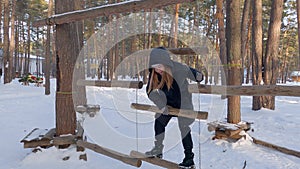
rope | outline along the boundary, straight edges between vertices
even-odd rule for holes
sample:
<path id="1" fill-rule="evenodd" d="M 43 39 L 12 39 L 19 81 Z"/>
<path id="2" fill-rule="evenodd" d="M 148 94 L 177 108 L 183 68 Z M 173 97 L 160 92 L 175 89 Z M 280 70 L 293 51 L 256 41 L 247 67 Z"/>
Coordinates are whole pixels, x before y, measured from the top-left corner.
<path id="1" fill-rule="evenodd" d="M 199 138 L 198 145 L 199 156 L 198 161 L 199 169 L 201 169 L 201 147 L 200 149 L 201 145 L 201 127 L 200 120 L 198 120 L 198 131 L 199 135 L 198 138 L 199 136 L 198 140 Z M 198 94 L 198 110 L 200 110 L 200 94 Z"/>
<path id="2" fill-rule="evenodd" d="M 138 137 L 139 139 L 138 135 L 138 130 L 139 132 L 138 128 L 139 130 L 138 125 L 138 114 L 137 109 L 135 110 L 136 116 L 136 143 L 137 151 L 139 150 Z M 137 89 L 135 89 L 136 91 L 136 103 L 138 103 L 138 93 Z"/>

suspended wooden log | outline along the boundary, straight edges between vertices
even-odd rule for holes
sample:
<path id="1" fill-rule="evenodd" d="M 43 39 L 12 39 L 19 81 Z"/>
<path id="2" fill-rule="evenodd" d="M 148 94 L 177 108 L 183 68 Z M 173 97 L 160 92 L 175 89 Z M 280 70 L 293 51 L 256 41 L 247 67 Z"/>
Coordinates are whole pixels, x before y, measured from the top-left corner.
<path id="1" fill-rule="evenodd" d="M 115 159 L 121 161 L 125 163 L 136 167 L 140 167 L 142 163 L 140 159 L 134 158 L 130 156 L 123 154 L 107 148 L 104 148 L 96 144 L 95 144 L 80 140 L 79 140 L 76 142 L 77 146 L 83 147 L 94 151 L 96 152 L 104 155 Z"/>
<path id="2" fill-rule="evenodd" d="M 170 48 L 166 49 L 168 50 L 172 53 L 178 55 L 197 55 L 195 54 L 205 55 L 209 53 L 209 49 L 206 47 L 197 47 L 193 48 Z"/>
<path id="3" fill-rule="evenodd" d="M 183 109 L 179 109 L 173 108 L 169 106 L 169 114 L 172 115 L 183 117 L 185 117 L 195 119 L 207 119 L 208 115 L 208 112 L 200 111 L 187 110 Z M 149 111 L 157 113 L 162 113 L 162 111 L 158 109 L 158 107 L 150 105 L 134 103 L 131 104 L 131 108 L 133 108 L 139 110 Z"/>
<path id="4" fill-rule="evenodd" d="M 224 95 L 228 95 L 259 96 L 300 96 L 300 87 L 298 86 L 290 86 L 270 85 L 265 85 L 245 86 L 228 86 L 210 85 L 194 84 L 190 84 L 188 87 L 189 92 L 194 93 L 215 94 Z"/>
<path id="5" fill-rule="evenodd" d="M 145 156 L 144 153 L 143 153 L 136 151 L 131 151 L 130 154 L 130 156 L 152 164 L 162 167 L 170 169 L 179 169 L 178 164 L 162 159 L 154 157 L 152 157 L 150 158 Z"/>
<path id="6" fill-rule="evenodd" d="M 143 86 L 143 82 L 141 81 L 111 81 L 93 80 L 82 80 L 82 79 L 77 81 L 77 85 L 82 86 L 89 86 L 106 87 L 115 87 L 128 88 L 132 88 L 141 89 Z"/>
<path id="7" fill-rule="evenodd" d="M 88 19 L 92 19 L 101 16 L 106 16 L 114 14 L 122 14 L 120 13 L 139 11 L 147 9 L 159 8 L 170 5 L 175 4 L 187 2 L 192 2 L 196 0 L 141 0 L 133 0 L 131 1 L 123 2 L 95 7 L 82 10 L 75 11 L 59 14 L 54 15 L 51 17 L 45 19 L 39 20 L 33 23 L 33 27 L 39 27 L 48 25 L 61 24 Z"/>
<path id="8" fill-rule="evenodd" d="M 295 156 L 299 158 L 300 158 L 300 152 L 298 151 L 293 150 L 279 146 L 272 144 L 261 140 L 255 139 L 257 138 L 252 137 L 254 143 L 265 147 L 273 149 L 286 154 Z"/>

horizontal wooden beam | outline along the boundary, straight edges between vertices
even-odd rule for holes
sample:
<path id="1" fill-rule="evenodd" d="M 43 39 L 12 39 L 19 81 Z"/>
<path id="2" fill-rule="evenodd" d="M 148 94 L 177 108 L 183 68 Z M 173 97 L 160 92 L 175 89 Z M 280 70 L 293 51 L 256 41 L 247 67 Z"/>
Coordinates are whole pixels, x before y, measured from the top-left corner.
<path id="1" fill-rule="evenodd" d="M 300 96 L 300 87 L 298 86 L 291 86 L 271 85 L 265 85 L 245 86 L 230 86 L 210 85 L 194 84 L 190 84 L 188 88 L 189 92 L 192 93 L 214 94 L 225 95 L 230 95 L 251 96 Z"/>
<path id="2" fill-rule="evenodd" d="M 137 151 L 131 151 L 130 154 L 130 156 L 135 158 L 140 159 L 143 161 L 145 161 L 152 164 L 162 167 L 170 169 L 179 169 L 178 164 L 162 159 L 154 157 L 152 158 L 146 157 L 145 154 Z"/>
<path id="3" fill-rule="evenodd" d="M 276 150 L 282 153 L 289 154 L 287 155 L 292 155 L 296 157 L 300 158 L 300 152 L 298 151 L 293 150 L 283 147 L 272 144 L 261 140 L 255 139 L 257 138 L 252 137 L 254 143 L 265 147 L 270 148 L 274 150 Z"/>
<path id="4" fill-rule="evenodd" d="M 208 112 L 198 111 L 188 110 L 182 109 L 178 109 L 170 107 L 168 107 L 169 109 L 169 114 L 172 115 L 183 117 L 185 117 L 195 119 L 207 119 L 208 115 Z M 150 105 L 142 104 L 132 103 L 130 107 L 138 110 L 149 111 L 157 113 L 162 113 L 162 111 L 158 109 L 158 107 Z"/>
<path id="5" fill-rule="evenodd" d="M 198 55 L 198 54 L 202 55 L 206 55 L 210 52 L 209 51 L 208 47 L 196 47 L 194 48 L 170 48 L 166 49 L 168 50 L 172 53 L 176 55 Z"/>
<path id="6" fill-rule="evenodd" d="M 57 14 L 45 19 L 39 20 L 33 23 L 34 28 L 35 27 L 39 27 L 48 25 L 61 24 L 68 23 L 81 20 L 95 18 L 101 16 L 107 16 L 113 14 L 119 14 L 127 12 L 133 12 L 140 11 L 144 9 L 154 8 L 158 8 L 174 4 L 196 1 L 194 0 L 132 0 L 134 1 L 130 1 L 112 4 L 90 8 L 82 10 L 75 11 L 63 13 L 61 14 Z"/>
<path id="7" fill-rule="evenodd" d="M 123 154 L 100 146 L 99 145 L 90 143 L 85 141 L 79 140 L 76 142 L 77 146 L 86 148 L 92 150 L 96 152 L 112 158 L 123 162 L 130 165 L 137 167 L 140 167 L 142 164 L 141 160 L 136 158 L 131 157 L 128 155 Z"/>
<path id="8" fill-rule="evenodd" d="M 82 86 L 89 86 L 106 87 L 113 87 L 130 88 L 134 88 L 141 89 L 143 86 L 143 82 L 141 81 L 112 81 L 94 80 L 78 80 L 77 83 L 77 85 Z"/>

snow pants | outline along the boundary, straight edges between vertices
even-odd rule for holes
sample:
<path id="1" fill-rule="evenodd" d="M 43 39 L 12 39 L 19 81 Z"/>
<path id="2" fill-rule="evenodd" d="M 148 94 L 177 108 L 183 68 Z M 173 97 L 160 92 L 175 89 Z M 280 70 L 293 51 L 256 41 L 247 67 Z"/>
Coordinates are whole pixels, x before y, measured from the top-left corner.
<path id="1" fill-rule="evenodd" d="M 156 114 L 155 117 L 156 118 L 155 121 L 154 127 L 156 143 L 158 144 L 162 144 L 165 136 L 165 129 L 167 125 L 172 117 L 177 117 L 178 119 L 178 125 L 181 133 L 181 137 L 183 146 L 185 152 L 192 152 L 193 146 L 193 141 L 192 141 L 190 125 L 196 120 L 194 119 L 192 119 L 183 117 L 179 117 L 170 115 Z"/>

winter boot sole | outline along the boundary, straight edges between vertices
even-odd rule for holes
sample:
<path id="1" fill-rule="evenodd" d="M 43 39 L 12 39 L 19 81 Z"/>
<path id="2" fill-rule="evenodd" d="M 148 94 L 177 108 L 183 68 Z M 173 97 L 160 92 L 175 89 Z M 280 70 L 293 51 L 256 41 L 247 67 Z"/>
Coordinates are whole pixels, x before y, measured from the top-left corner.
<path id="1" fill-rule="evenodd" d="M 196 169 L 195 165 L 193 165 L 191 166 L 186 167 L 188 166 L 179 166 L 179 169 Z"/>

